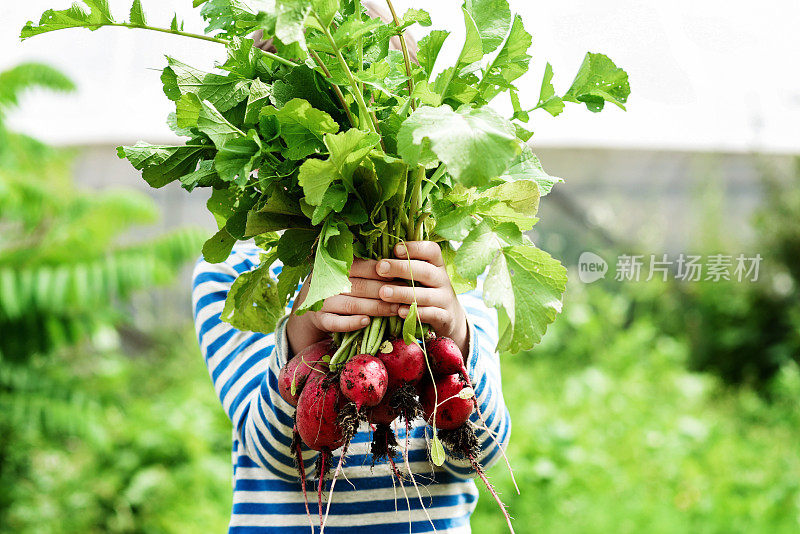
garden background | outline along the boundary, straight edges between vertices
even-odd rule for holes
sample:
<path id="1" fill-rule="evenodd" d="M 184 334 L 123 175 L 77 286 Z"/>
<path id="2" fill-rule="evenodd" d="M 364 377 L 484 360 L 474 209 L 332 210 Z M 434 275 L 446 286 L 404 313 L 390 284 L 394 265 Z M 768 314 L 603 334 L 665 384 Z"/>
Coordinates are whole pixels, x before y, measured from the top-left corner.
<path id="1" fill-rule="evenodd" d="M 535 116 L 533 146 L 548 171 L 567 180 L 543 201 L 534 240 L 570 267 L 571 278 L 562 315 L 533 352 L 504 356 L 504 390 L 514 423 L 509 455 L 523 494 L 517 496 L 502 465 L 489 472 L 510 507 L 519 533 L 786 533 L 800 531 L 800 294 L 800 72 L 800 39 L 794 30 L 800 8 L 791 0 L 771 1 L 768 9 L 745 2 L 675 2 L 665 5 L 619 0 L 598 4 L 582 0 L 555 5 L 511 1 L 534 35 L 534 67 L 527 90 L 533 99 L 546 60 L 559 72 L 573 73 L 585 50 L 604 51 L 629 72 L 633 92 L 626 113 L 614 109 L 597 116 L 571 109 L 561 121 Z M 213 65 L 214 44 L 189 48 L 179 39 L 123 30 L 46 35 L 20 45 L 17 30 L 45 10 L 68 2 L 33 0 L 6 6 L 0 26 L 0 298 L 0 532 L 223 532 L 230 512 L 229 422 L 219 407 L 196 344 L 191 323 L 188 276 L 202 242 L 215 228 L 202 199 L 173 186 L 153 192 L 115 151 L 117 144 L 172 141 L 163 120 L 168 108 L 158 80 L 164 51 L 194 65 Z M 671 261 L 684 255 L 762 256 L 758 280 L 676 281 L 677 265 L 647 281 L 651 254 L 660 260 L 665 253 Z M 187 0 L 169 0 L 146 5 L 152 18 L 170 19 L 174 10 L 196 31 L 203 27 Z M 505 525 L 490 499 L 483 498 L 472 522 L 476 533 L 504 532 Z M 608 262 L 605 279 L 582 283 L 577 259 L 588 250 Z M 438 25 L 459 32 L 448 13 L 458 2 L 396 2 L 401 7 L 427 7 Z M 641 280 L 614 280 L 620 255 L 642 255 Z M 124 14 L 128 2 L 111 1 L 112 10 Z"/>

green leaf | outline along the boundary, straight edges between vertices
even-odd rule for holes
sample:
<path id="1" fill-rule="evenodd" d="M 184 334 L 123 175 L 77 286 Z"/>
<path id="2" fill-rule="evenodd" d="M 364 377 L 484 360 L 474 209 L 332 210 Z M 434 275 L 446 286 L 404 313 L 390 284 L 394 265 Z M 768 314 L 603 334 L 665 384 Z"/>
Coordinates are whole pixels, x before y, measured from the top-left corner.
<path id="1" fill-rule="evenodd" d="M 320 205 L 316 207 L 312 217 L 311 224 L 316 226 L 322 222 L 332 211 L 338 213 L 342 211 L 348 198 L 348 193 L 344 186 L 340 184 L 335 184 L 327 189 L 324 194 Z"/>
<path id="2" fill-rule="evenodd" d="M 223 227 L 213 236 L 207 240 L 203 246 L 202 251 L 204 259 L 210 263 L 219 263 L 224 261 L 228 258 L 237 239 L 231 235 L 227 229 Z"/>
<path id="3" fill-rule="evenodd" d="M 336 177 L 336 168 L 329 160 L 307 159 L 301 166 L 299 170 L 298 181 L 304 192 L 306 201 L 311 205 L 318 206 L 322 201 L 324 195 L 329 186 Z"/>
<path id="4" fill-rule="evenodd" d="M 447 210 L 436 216 L 436 224 L 434 230 L 437 235 L 447 240 L 458 241 L 463 241 L 477 222 L 472 216 L 475 212 L 475 205 L 460 206 L 455 208 L 449 203 Z"/>
<path id="5" fill-rule="evenodd" d="M 390 156 L 382 155 L 371 157 L 371 161 L 375 168 L 377 179 L 380 189 L 380 196 L 376 204 L 382 204 L 396 195 L 401 182 L 406 178 L 408 170 L 408 165 L 401 160 Z"/>
<path id="6" fill-rule="evenodd" d="M 215 169 L 213 160 L 203 160 L 199 162 L 198 168 L 194 171 L 184 175 L 179 178 L 183 188 L 190 192 L 196 187 L 208 187 L 213 185 L 220 180 Z"/>
<path id="7" fill-rule="evenodd" d="M 206 34 L 219 30 L 223 30 L 227 35 L 243 35 L 249 33 L 255 23 L 255 16 L 244 3 L 237 0 L 194 0 L 194 8 L 201 4 L 205 4 L 201 10 L 201 15 L 209 24 L 205 29 Z"/>
<path id="8" fill-rule="evenodd" d="M 247 214 L 245 227 L 243 232 L 243 236 L 248 238 L 258 236 L 270 232 L 274 232 L 291 228 L 308 228 L 308 219 L 254 210 L 250 210 Z"/>
<path id="9" fill-rule="evenodd" d="M 408 313 L 404 321 L 402 331 L 404 341 L 407 345 L 416 344 L 417 340 L 416 336 L 418 323 L 417 303 L 414 302 L 410 305 Z"/>
<path id="10" fill-rule="evenodd" d="M 326 27 L 330 26 L 337 11 L 339 6 L 339 0 L 312 0 L 311 3 L 316 14 L 321 20 L 322 24 Z"/>
<path id="11" fill-rule="evenodd" d="M 483 49 L 483 53 L 487 54 L 495 50 L 502 43 L 508 32 L 511 25 L 511 12 L 507 0 L 465 0 L 465 7 L 472 17 L 475 22 L 482 41 Z"/>
<path id="12" fill-rule="evenodd" d="M 484 55 L 482 42 L 479 30 L 473 17 L 466 9 L 462 7 L 466 31 L 465 42 L 457 62 L 456 68 L 459 69 L 463 67 L 468 66 L 481 61 Z"/>
<path id="13" fill-rule="evenodd" d="M 516 132 L 517 138 L 526 143 L 532 136 L 533 132 L 523 127 L 517 123 L 513 123 Z"/>
<path id="14" fill-rule="evenodd" d="M 274 35 L 281 43 L 289 45 L 296 42 L 302 50 L 306 49 L 304 26 L 306 18 L 311 9 L 310 3 L 306 0 L 275 0 L 273 9 L 274 21 Z"/>
<path id="15" fill-rule="evenodd" d="M 349 272 L 353 259 L 353 236 L 346 225 L 335 222 L 330 217 L 324 224 L 316 252 L 309 290 L 299 310 L 319 309 L 324 299 L 351 290 Z"/>
<path id="16" fill-rule="evenodd" d="M 305 65 L 300 65 L 293 68 L 281 79 L 276 80 L 272 87 L 272 102 L 276 107 L 281 108 L 294 98 L 298 98 L 308 101 L 316 109 L 321 110 L 336 118 L 347 120 L 340 107 L 332 98 L 328 84 L 321 75 Z"/>
<path id="17" fill-rule="evenodd" d="M 219 150 L 229 141 L 237 137 L 245 137 L 244 133 L 233 125 L 212 105 L 206 101 L 201 102 L 195 94 L 187 93 L 182 96 L 176 105 L 176 117 L 178 126 L 182 128 L 196 128 L 201 132 L 207 135 Z"/>
<path id="18" fill-rule="evenodd" d="M 278 283 L 277 288 L 278 296 L 285 305 L 295 294 L 298 289 L 299 284 L 308 274 L 310 269 L 308 264 L 296 266 L 283 266 L 278 276 Z"/>
<path id="19" fill-rule="evenodd" d="M 398 133 L 398 154 L 412 166 L 424 160 L 426 151 L 432 152 L 443 162 L 454 179 L 468 186 L 485 184 L 503 173 L 514 158 L 521 153 L 522 147 L 511 124 L 489 108 L 475 108 L 464 106 L 455 111 L 446 106 L 435 108 L 424 106 L 419 108 L 404 121 Z"/>
<path id="20" fill-rule="evenodd" d="M 222 320 L 230 324 L 240 331 L 249 331 L 267 333 L 274 331 L 275 325 L 285 314 L 284 303 L 278 293 L 278 282 L 273 279 L 270 270 L 271 264 L 266 255 L 262 255 L 261 264 L 255 269 L 240 274 L 233 283 L 229 290 L 221 316 Z"/>
<path id="21" fill-rule="evenodd" d="M 538 183 L 534 180 L 524 179 L 506 182 L 488 189 L 480 193 L 480 198 L 491 201 L 495 200 L 503 203 L 513 210 L 523 215 L 531 217 L 535 216 L 538 210 L 540 197 L 540 191 Z M 478 213 L 484 213 L 491 214 L 491 212 L 486 212 L 480 209 Z"/>
<path id="22" fill-rule="evenodd" d="M 531 57 L 527 54 L 532 42 L 532 37 L 524 28 L 521 17 L 516 14 L 507 39 L 486 72 L 485 81 L 495 85 L 506 86 L 527 72 Z"/>
<path id="23" fill-rule="evenodd" d="M 285 191 L 281 186 L 277 186 L 266 191 L 266 201 L 259 211 L 265 212 L 289 215 L 303 216 L 303 212 L 297 204 L 296 199 Z"/>
<path id="24" fill-rule="evenodd" d="M 555 95 L 555 91 L 552 84 L 553 72 L 552 66 L 547 62 L 541 86 L 539 101 L 536 107 L 538 109 L 543 109 L 555 117 L 561 113 L 565 107 L 562 99 Z"/>
<path id="25" fill-rule="evenodd" d="M 529 146 L 525 145 L 520 153 L 509 165 L 499 179 L 504 180 L 531 180 L 537 183 L 541 197 L 548 194 L 555 183 L 559 183 L 564 181 L 562 178 L 550 176 L 543 168 L 538 158 L 533 152 Z"/>
<path id="26" fill-rule="evenodd" d="M 293 160 L 300 160 L 312 154 L 319 153 L 324 147 L 323 137 L 327 134 L 332 134 L 338 131 L 338 124 L 325 112 L 314 108 L 305 100 L 295 98 L 279 109 L 272 107 L 264 107 L 261 111 L 261 117 L 275 116 L 281 127 L 281 135 L 287 146 L 284 156 Z"/>
<path id="27" fill-rule="evenodd" d="M 258 77 L 259 73 L 267 74 L 269 69 L 265 64 L 265 58 L 261 50 L 254 46 L 254 41 L 250 38 L 243 38 L 239 36 L 233 36 L 230 41 L 226 44 L 227 58 L 225 62 L 218 67 L 231 73 L 235 76 L 241 77 L 247 80 L 260 81 Z"/>
<path id="28" fill-rule="evenodd" d="M 451 284 L 456 294 L 462 294 L 474 290 L 477 284 L 477 279 L 465 279 L 457 270 L 455 262 L 455 256 L 457 252 L 448 240 L 440 244 L 446 270 L 450 279 Z"/>
<path id="29" fill-rule="evenodd" d="M 435 428 L 432 436 L 430 453 L 432 462 L 435 466 L 440 467 L 445 463 L 446 458 L 444 448 L 440 440 L 439 439 Z"/>
<path id="30" fill-rule="evenodd" d="M 567 283 L 566 269 L 557 261 L 544 252 L 531 245 L 505 247 L 497 252 L 491 264 L 484 283 L 483 297 L 487 305 L 497 308 L 501 321 L 501 331 L 497 349 L 514 353 L 531 348 L 540 341 L 550 323 L 554 321 L 556 314 L 560 312 L 562 307 L 561 299 Z"/>
<path id="31" fill-rule="evenodd" d="M 141 4 L 141 0 L 134 0 L 130 10 L 130 22 L 135 25 L 142 26 L 146 26 L 146 19 Z"/>
<path id="32" fill-rule="evenodd" d="M 277 249 L 278 257 L 285 266 L 294 267 L 303 266 L 308 267 L 310 258 L 319 233 L 319 229 L 287 229 L 278 242 Z"/>
<path id="33" fill-rule="evenodd" d="M 259 123 L 259 115 L 261 110 L 264 106 L 268 105 L 272 92 L 271 86 L 264 83 L 260 79 L 255 78 L 249 88 L 249 92 L 245 114 L 244 124 L 253 125 Z"/>
<path id="34" fill-rule="evenodd" d="M 216 170 L 222 180 L 227 181 L 232 181 L 239 175 L 245 182 L 256 165 L 259 158 L 261 147 L 261 142 L 255 131 L 251 130 L 246 137 L 239 137 L 228 140 L 217 153 L 214 160 Z"/>
<path id="35" fill-rule="evenodd" d="M 339 26 L 333 34 L 334 39 L 337 45 L 340 49 L 346 48 L 360 37 L 367 35 L 374 31 L 384 23 L 379 19 L 374 19 L 362 20 L 358 15 L 347 19 Z M 331 48 L 329 52 L 334 52 Z"/>
<path id="36" fill-rule="evenodd" d="M 446 39 L 451 33 L 444 30 L 433 30 L 419 42 L 418 62 L 428 77 L 432 74 L 436 60 Z"/>
<path id="37" fill-rule="evenodd" d="M 474 228 L 464 240 L 462 245 L 456 252 L 455 261 L 458 272 L 466 279 L 475 279 L 484 272 L 498 251 L 507 246 L 524 244 L 522 234 L 517 226 L 511 223 L 506 223 L 494 226 L 485 220 Z"/>
<path id="38" fill-rule="evenodd" d="M 171 57 L 167 56 L 169 66 L 164 69 L 161 78 L 164 92 L 171 100 L 176 101 L 183 95 L 190 93 L 197 95 L 200 100 L 207 100 L 217 109 L 221 112 L 226 112 L 248 98 L 251 80 L 232 75 L 226 76 L 202 71 L 194 68 Z"/>
<path id="39" fill-rule="evenodd" d="M 627 74 L 623 69 L 619 68 L 606 55 L 594 53 L 587 53 L 574 81 L 569 89 L 563 96 L 563 100 L 574 102 L 583 102 L 590 111 L 598 112 L 603 109 L 605 102 L 610 102 L 625 110 L 625 104 L 630 93 L 630 88 Z"/>
<path id="40" fill-rule="evenodd" d="M 206 207 L 214 217 L 218 228 L 223 228 L 228 220 L 235 211 L 237 200 L 238 201 L 235 189 L 214 189 L 206 203 Z"/>
<path id="41" fill-rule="evenodd" d="M 141 170 L 143 177 L 151 187 L 160 188 L 190 172 L 194 171 L 200 158 L 209 151 L 209 146 L 196 145 L 174 146 L 152 145 L 144 143 L 139 143 L 134 146 L 119 147 L 117 152 L 120 158 L 126 158 L 137 170 Z"/>
<path id="42" fill-rule="evenodd" d="M 350 182 L 354 172 L 361 162 L 380 141 L 380 136 L 373 132 L 368 132 L 352 128 L 345 132 L 334 135 L 325 135 L 324 142 L 330 153 L 330 161 L 346 183 Z"/>
<path id="43" fill-rule="evenodd" d="M 409 8 L 404 14 L 401 19 L 400 29 L 404 29 L 416 23 L 424 27 L 432 26 L 432 21 L 429 13 L 423 9 Z"/>
<path id="44" fill-rule="evenodd" d="M 20 38 L 24 40 L 33 36 L 53 31 L 71 28 L 84 28 L 95 30 L 103 26 L 114 22 L 106 0 L 87 0 L 82 3 L 76 2 L 69 8 L 65 10 L 47 10 L 42 14 L 39 24 L 35 25 L 32 21 L 28 22 L 21 31 Z M 87 13 L 82 4 L 88 7 L 90 11 Z"/>

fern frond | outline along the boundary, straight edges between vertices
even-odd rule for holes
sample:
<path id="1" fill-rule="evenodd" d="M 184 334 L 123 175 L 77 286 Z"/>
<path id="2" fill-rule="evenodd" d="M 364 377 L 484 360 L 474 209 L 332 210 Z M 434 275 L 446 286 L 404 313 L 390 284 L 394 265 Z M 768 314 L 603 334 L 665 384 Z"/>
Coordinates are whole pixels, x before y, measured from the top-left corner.
<path id="1" fill-rule="evenodd" d="M 70 92 L 76 89 L 74 83 L 60 71 L 45 64 L 32 62 L 20 64 L 0 73 L 0 110 L 17 106 L 21 95 L 24 91 L 36 88 L 41 88 L 59 92 Z"/>
<path id="2" fill-rule="evenodd" d="M 145 243 L 141 243 L 108 252 L 105 256 L 95 260 L 54 265 L 47 264 L 20 268 L 8 266 L 0 268 L 0 320 L 18 320 L 25 315 L 46 314 L 77 314 L 83 311 L 90 311 L 110 306 L 115 299 L 125 298 L 134 291 L 151 287 L 172 279 L 180 265 L 194 258 L 206 235 L 200 230 L 183 229 Z"/>

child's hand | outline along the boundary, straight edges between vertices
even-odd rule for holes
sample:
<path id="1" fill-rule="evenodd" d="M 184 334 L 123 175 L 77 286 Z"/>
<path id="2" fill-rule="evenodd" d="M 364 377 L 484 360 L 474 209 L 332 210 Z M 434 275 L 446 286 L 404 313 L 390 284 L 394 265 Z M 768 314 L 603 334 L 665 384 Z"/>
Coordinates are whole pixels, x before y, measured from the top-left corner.
<path id="1" fill-rule="evenodd" d="M 400 304 L 399 316 L 404 318 L 408 315 L 409 306 L 416 298 L 418 315 L 422 322 L 432 326 L 437 335 L 452 338 L 466 357 L 468 348 L 468 329 L 465 312 L 457 298 L 446 270 L 439 245 L 430 241 L 418 241 L 395 245 L 394 253 L 398 259 L 385 259 L 377 262 L 376 272 L 380 277 L 399 278 L 409 280 L 413 279 L 415 287 L 403 284 L 380 283 L 379 296 L 384 302 Z"/>
<path id="2" fill-rule="evenodd" d="M 354 331 L 368 325 L 372 316 L 397 316 L 400 305 L 382 301 L 378 293 L 382 285 L 386 284 L 389 278 L 377 275 L 376 270 L 377 261 L 355 259 L 350 270 L 351 292 L 327 298 L 320 311 L 314 312 L 309 311 L 301 315 L 291 314 L 287 324 L 287 333 L 290 346 L 295 354 L 312 344 L 325 338 L 329 333 Z M 293 311 L 305 300 L 309 285 L 307 280 L 294 302 Z"/>
<path id="3" fill-rule="evenodd" d="M 377 261 L 355 259 L 350 271 L 351 291 L 326 299 L 320 311 L 290 316 L 287 325 L 287 334 L 291 349 L 296 354 L 308 346 L 327 337 L 329 333 L 355 331 L 369 324 L 370 316 L 399 316 L 404 319 L 415 296 L 421 321 L 430 324 L 438 335 L 449 337 L 454 340 L 465 355 L 468 348 L 468 330 L 465 313 L 456 296 L 445 268 L 439 245 L 430 241 L 406 242 L 410 252 L 410 262 L 402 245 L 395 246 L 395 254 L 398 259 L 389 259 Z M 295 300 L 294 310 L 302 303 L 310 286 L 306 282 Z M 396 278 L 411 280 L 413 276 L 415 287 L 391 282 Z"/>

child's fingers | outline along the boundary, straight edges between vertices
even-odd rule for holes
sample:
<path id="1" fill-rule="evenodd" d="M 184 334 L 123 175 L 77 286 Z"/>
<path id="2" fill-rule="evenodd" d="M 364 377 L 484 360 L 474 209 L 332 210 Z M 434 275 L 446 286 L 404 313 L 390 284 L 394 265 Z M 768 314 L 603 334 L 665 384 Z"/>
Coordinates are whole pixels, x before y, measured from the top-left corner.
<path id="1" fill-rule="evenodd" d="M 387 282 L 382 280 L 369 279 L 363 278 L 358 278 L 350 277 L 351 287 L 351 291 L 342 294 L 358 297 L 362 297 L 380 300 L 379 291 Z"/>
<path id="2" fill-rule="evenodd" d="M 454 320 L 452 315 L 448 310 L 433 306 L 423 306 L 417 308 L 417 313 L 418 317 L 422 322 L 430 325 L 437 333 L 444 332 L 449 332 L 451 326 Z M 408 314 L 409 306 L 401 306 L 398 313 L 401 318 L 405 318 Z"/>
<path id="3" fill-rule="evenodd" d="M 430 263 L 437 267 L 442 267 L 444 264 L 440 246 L 436 243 L 432 241 L 408 241 L 410 242 L 399 243 L 395 246 L 394 251 L 397 258 L 405 259 L 410 258 L 425 261 Z"/>
<path id="4" fill-rule="evenodd" d="M 367 316 L 389 316 L 396 315 L 399 307 L 399 305 L 370 298 L 362 298 L 346 295 L 336 295 L 325 300 L 325 301 L 320 311 L 342 315 Z"/>
<path id="5" fill-rule="evenodd" d="M 357 330 L 369 324 L 370 318 L 365 315 L 347 315 L 345 316 L 327 312 L 318 312 L 316 318 L 316 324 L 319 329 L 326 332 L 348 332 Z"/>
<path id="6" fill-rule="evenodd" d="M 448 302 L 447 294 L 439 288 L 415 287 L 386 284 L 380 289 L 379 296 L 384 301 L 394 303 L 411 304 L 416 300 L 418 306 L 436 306 L 443 307 L 447 306 Z"/>
<path id="7" fill-rule="evenodd" d="M 377 260 L 365 260 L 355 258 L 348 275 L 352 278 L 366 278 L 376 280 L 384 280 L 388 278 L 378 275 L 376 268 Z"/>
<path id="8" fill-rule="evenodd" d="M 400 278 L 413 281 L 430 287 L 442 287 L 449 283 L 446 271 L 442 267 L 437 267 L 427 261 L 417 260 L 384 259 L 377 262 L 376 271 L 378 275 L 389 278 Z"/>

